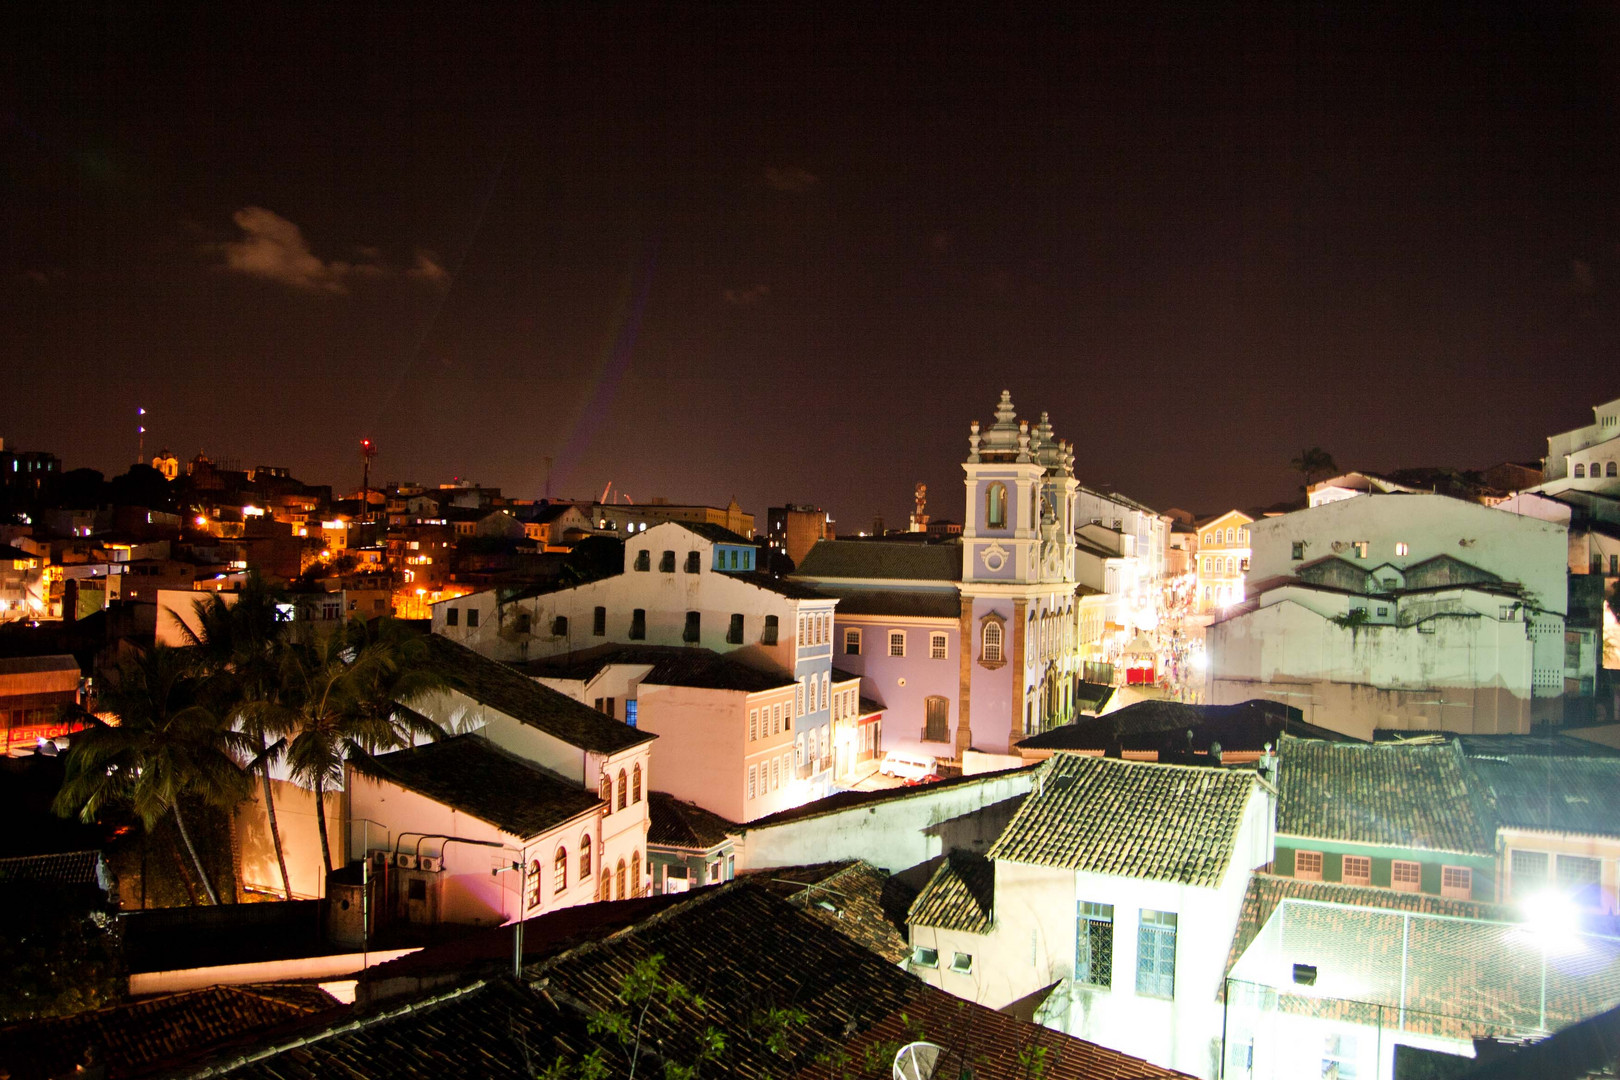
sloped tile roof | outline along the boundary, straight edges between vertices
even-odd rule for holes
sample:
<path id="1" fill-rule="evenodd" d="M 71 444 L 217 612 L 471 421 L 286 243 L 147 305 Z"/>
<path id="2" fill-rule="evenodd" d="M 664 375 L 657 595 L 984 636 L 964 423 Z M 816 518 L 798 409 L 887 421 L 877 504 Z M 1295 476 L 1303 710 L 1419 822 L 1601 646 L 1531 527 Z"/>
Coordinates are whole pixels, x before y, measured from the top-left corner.
<path id="1" fill-rule="evenodd" d="M 513 662 L 508 666 L 532 678 L 544 677 L 584 681 L 588 682 L 610 666 L 619 665 L 654 665 L 674 654 L 696 651 L 688 647 L 657 645 L 606 643 L 586 649 L 527 661 Z"/>
<path id="2" fill-rule="evenodd" d="M 80 673 L 81 669 L 77 660 L 71 654 L 58 654 L 54 655 L 0 658 L 0 675 L 41 673 L 46 672 L 69 672 Z"/>
<path id="3" fill-rule="evenodd" d="M 1471 757 L 1467 762 L 1502 826 L 1573 834 L 1620 837 L 1620 757 L 1571 758 L 1516 755 Z"/>
<path id="4" fill-rule="evenodd" d="M 805 555 L 794 576 L 804 578 L 889 579 L 960 581 L 962 553 L 960 542 L 927 543 L 874 540 L 821 540 Z"/>
<path id="5" fill-rule="evenodd" d="M 646 684 L 756 693 L 793 686 L 796 682 L 788 675 L 764 671 L 707 650 L 685 650 L 664 658 L 641 680 Z"/>
<path id="6" fill-rule="evenodd" d="M 912 905 L 907 917 L 908 924 L 981 934 L 989 932 L 993 916 L 994 864 L 982 856 L 966 852 L 953 852 L 942 863 Z"/>
<path id="7" fill-rule="evenodd" d="M 1411 744 L 1362 744 L 1299 739 L 1284 737 L 1279 749 L 1277 832 L 1285 835 L 1407 848 L 1487 855 L 1494 854 L 1493 827 L 1483 801 L 1469 784 L 1460 747 L 1454 742 Z"/>
<path id="8" fill-rule="evenodd" d="M 146 999 L 70 1016 L 37 1020 L 0 1028 L 0 1058 L 13 1080 L 38 1080 L 73 1075 L 89 1049 L 114 1078 L 144 1071 L 154 1064 L 303 1017 L 340 1008 L 338 1001 L 317 988 L 219 986 Z"/>
<path id="9" fill-rule="evenodd" d="M 838 791 L 826 797 L 743 823 L 738 828 L 743 832 L 844 811 L 855 807 L 913 798 L 922 798 L 951 786 L 980 784 L 1005 777 L 1009 774 L 1036 770 L 1039 766 L 1030 765 L 1023 768 L 945 778 L 931 783 L 865 791 Z M 862 714 L 882 712 L 885 707 L 862 698 Z"/>
<path id="10" fill-rule="evenodd" d="M 1258 780 L 1251 772 L 1128 761 L 1060 753 L 1047 761 L 1033 791 L 989 852 L 990 858 L 1104 874 L 1209 887 L 1217 886 L 1226 870 L 1248 798 Z"/>
<path id="11" fill-rule="evenodd" d="M 1212 742 L 1219 742 L 1225 751 L 1261 751 L 1266 743 L 1276 744 L 1285 731 L 1316 738 L 1352 741 L 1349 737 L 1304 722 L 1300 710 L 1275 702 L 1258 699 L 1232 705 L 1198 705 L 1162 700 L 1145 700 L 1100 716 L 1088 716 L 1019 741 L 1019 748 L 1034 749 L 1108 751 L 1117 745 L 1122 750 L 1138 751 L 1181 752 L 1190 748 L 1186 733 L 1192 732 L 1191 748 L 1205 753 Z"/>
<path id="12" fill-rule="evenodd" d="M 744 873 L 747 880 L 781 897 L 824 924 L 894 964 L 911 954 L 904 930 L 904 914 L 916 892 L 881 869 L 861 860 L 844 861 L 796 867 L 780 867 Z"/>
<path id="13" fill-rule="evenodd" d="M 873 590 L 825 587 L 824 592 L 838 597 L 838 615 L 868 615 L 958 619 L 961 612 L 961 599 L 959 590 Z"/>
<path id="14" fill-rule="evenodd" d="M 387 1005 L 339 1024 L 310 1025 L 230 1050 L 175 1076 L 239 1077 L 248 1080 L 307 1080 L 335 1076 L 381 1080 L 458 1076 L 528 1080 L 557 1061 L 572 1067 L 591 1049 L 601 1049 L 610 1076 L 628 1075 L 630 1065 L 613 1039 L 589 1035 L 589 1018 L 625 1009 L 619 992 L 639 963 L 660 956 L 660 980 L 687 988 L 692 995 L 647 1012 L 642 1019 L 642 1066 L 693 1061 L 707 1029 L 725 1034 L 724 1052 L 704 1074 L 759 1080 L 768 1077 L 826 1078 L 833 1062 L 848 1080 L 887 1080 L 895 1046 L 920 1031 L 946 1047 L 949 1061 L 970 1062 L 979 1080 L 1008 1080 L 1028 1076 L 1017 1055 L 1036 1044 L 1046 1050 L 1047 1080 L 1115 1080 L 1185 1076 L 954 997 L 922 982 L 793 905 L 744 880 L 691 894 L 632 923 L 527 967 L 523 983 L 508 978 L 481 980 L 424 997 Z M 803 1011 L 804 1021 L 775 1026 L 764 1022 L 767 1009 L 789 1006 Z M 587 905 L 609 913 L 635 903 Z M 589 917 L 590 910 L 567 909 L 558 916 Z"/>
<path id="15" fill-rule="evenodd" d="M 787 578 L 777 577 L 759 571 L 741 572 L 724 571 L 722 576 L 743 582 L 790 599 L 815 600 L 824 600 L 833 599 L 830 595 L 806 583 Z"/>
<path id="16" fill-rule="evenodd" d="M 600 753 L 615 753 L 657 737 L 615 720 L 502 664 L 435 633 L 425 637 L 432 660 L 460 691 L 480 703 L 579 748 Z"/>
<path id="17" fill-rule="evenodd" d="M 728 836 L 739 828 L 736 824 L 693 803 L 681 800 L 666 792 L 652 791 L 649 795 L 649 823 L 647 840 L 649 844 L 705 851 L 725 842 Z"/>
<path id="18" fill-rule="evenodd" d="M 385 780 L 482 820 L 518 837 L 530 838 L 593 808 L 600 801 L 595 794 L 505 750 L 474 733 L 378 756 L 367 761 L 355 760 L 356 769 L 366 775 Z"/>
<path id="19" fill-rule="evenodd" d="M 753 541 L 720 525 L 706 522 L 677 521 L 673 523 L 713 543 L 749 546 L 753 545 Z"/>
<path id="20" fill-rule="evenodd" d="M 99 885 L 98 867 L 101 855 L 98 850 L 4 858 L 0 858 L 0 883 L 12 881 L 46 882 L 69 885 Z"/>

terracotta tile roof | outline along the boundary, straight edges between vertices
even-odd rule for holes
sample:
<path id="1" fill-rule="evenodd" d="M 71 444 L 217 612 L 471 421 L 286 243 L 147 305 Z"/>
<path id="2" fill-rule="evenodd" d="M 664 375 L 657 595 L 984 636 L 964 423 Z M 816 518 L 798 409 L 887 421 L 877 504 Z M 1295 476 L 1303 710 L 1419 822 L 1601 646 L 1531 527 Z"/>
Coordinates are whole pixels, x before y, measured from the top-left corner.
<path id="1" fill-rule="evenodd" d="M 981 934 L 989 932 L 993 916 L 994 866 L 987 858 L 967 852 L 953 852 L 941 864 L 911 907 L 907 917 L 908 924 Z"/>
<path id="2" fill-rule="evenodd" d="M 1219 742 L 1225 752 L 1262 750 L 1267 742 L 1275 746 L 1284 731 L 1314 738 L 1351 741 L 1350 737 L 1305 723 L 1300 710 L 1271 701 L 1257 699 L 1233 705 L 1197 705 L 1161 700 L 1141 701 L 1101 716 L 1088 716 L 1020 741 L 1020 749 L 1086 750 L 1107 751 L 1116 748 L 1133 751 L 1184 752 L 1190 747 L 1205 753 L 1212 742 Z M 1190 731 L 1194 735 L 1190 743 L 1185 734 Z"/>
<path id="3" fill-rule="evenodd" d="M 866 615 L 958 619 L 961 613 L 961 594 L 955 587 L 948 591 L 932 590 L 890 590 L 840 589 L 828 587 L 824 590 L 839 599 L 837 611 L 841 615 Z"/>
<path id="4" fill-rule="evenodd" d="M 1285 737 L 1279 748 L 1277 830 L 1279 834 L 1407 848 L 1489 855 L 1494 854 L 1493 827 L 1482 799 L 1470 788 L 1461 750 L 1454 742 L 1411 744 L 1334 743 Z"/>
<path id="5" fill-rule="evenodd" d="M 72 1074 L 89 1049 L 112 1077 L 129 1076 L 164 1061 L 304 1017 L 341 1008 L 334 998 L 315 987 L 220 986 L 147 999 L 66 1017 L 38 1020 L 0 1028 L 0 1058 L 13 1080 L 40 1080 Z"/>
<path id="6" fill-rule="evenodd" d="M 894 964 L 910 954 L 904 929 L 904 914 L 915 892 L 881 869 L 859 859 L 799 867 L 781 867 L 745 873 L 745 879 L 781 897 L 826 925 Z"/>
<path id="7" fill-rule="evenodd" d="M 82 672 L 79 663 L 70 653 L 41 656 L 0 658 L 0 675 L 41 673 L 46 672 L 71 672 L 76 674 Z"/>
<path id="8" fill-rule="evenodd" d="M 753 541 L 720 525 L 707 522 L 675 521 L 673 523 L 711 542 L 732 545 L 753 546 Z"/>
<path id="9" fill-rule="evenodd" d="M 915 978 L 764 889 L 741 881 L 683 896 L 680 902 L 526 968 L 524 981 L 492 979 L 380 1007 L 335 1024 L 309 1025 L 215 1055 L 213 1061 L 172 1075 L 294 1080 L 472 1076 L 529 1080 L 556 1062 L 572 1068 L 591 1049 L 601 1050 L 610 1076 L 628 1075 L 629 1063 L 613 1038 L 588 1034 L 588 1021 L 601 1013 L 625 1009 L 619 993 L 640 961 L 661 956 L 661 979 L 689 989 L 691 996 L 644 1014 L 641 1064 L 651 1076 L 663 1061 L 691 1062 L 709 1029 L 725 1035 L 723 1055 L 704 1073 L 753 1080 L 771 1077 L 826 1077 L 833 1069 L 852 1080 L 878 1080 L 889 1077 L 895 1047 L 921 1033 L 972 1064 L 979 1080 L 1025 1077 L 1017 1055 L 1036 1044 L 1048 1051 L 1043 1074 L 1051 1080 L 1178 1077 L 1182 1075 L 955 998 Z M 802 1009 L 804 1020 L 777 1026 L 766 1022 L 767 1009 Z"/>
<path id="10" fill-rule="evenodd" d="M 366 775 L 385 780 L 477 818 L 520 838 L 530 838 L 592 809 L 600 802 L 597 795 L 503 749 L 474 733 L 378 756 L 367 761 L 355 760 L 356 769 Z"/>
<path id="11" fill-rule="evenodd" d="M 1127 761 L 1061 753 L 1044 764 L 1033 791 L 989 852 L 989 857 L 1096 873 L 1214 887 L 1225 873 L 1250 793 L 1258 782 L 1253 772 Z"/>
<path id="12" fill-rule="evenodd" d="M 0 882 L 25 881 L 70 885 L 101 885 L 99 872 L 101 855 L 99 851 L 85 851 L 6 858 L 0 858 Z"/>
<path id="13" fill-rule="evenodd" d="M 870 791 L 840 791 L 818 800 L 752 820 L 739 826 L 741 832 L 758 829 L 843 811 L 856 807 L 911 798 L 921 798 L 947 787 L 973 784 L 1019 772 L 1032 771 L 1040 767 L 1032 765 L 1019 769 L 954 777 L 916 786 L 887 788 Z M 884 712 L 884 707 L 862 698 L 862 713 Z"/>
<path id="14" fill-rule="evenodd" d="M 962 569 L 962 550 L 959 542 L 927 543 L 880 541 L 821 540 L 807 553 L 794 576 L 799 578 L 932 580 L 937 581 L 960 581 Z"/>
<path id="15" fill-rule="evenodd" d="M 1475 756 L 1468 759 L 1469 767 L 1502 826 L 1583 835 L 1620 837 L 1620 757 L 1572 757 L 1508 756 Z"/>
<path id="16" fill-rule="evenodd" d="M 502 664 L 435 633 L 425 637 L 431 658 L 458 689 L 472 699 L 579 748 L 602 753 L 615 753 L 657 737 L 615 720 Z"/>
<path id="17" fill-rule="evenodd" d="M 649 822 L 647 840 L 649 844 L 695 850 L 705 851 L 725 842 L 729 835 L 739 829 L 736 824 L 693 803 L 681 800 L 666 792 L 652 791 L 649 795 Z"/>

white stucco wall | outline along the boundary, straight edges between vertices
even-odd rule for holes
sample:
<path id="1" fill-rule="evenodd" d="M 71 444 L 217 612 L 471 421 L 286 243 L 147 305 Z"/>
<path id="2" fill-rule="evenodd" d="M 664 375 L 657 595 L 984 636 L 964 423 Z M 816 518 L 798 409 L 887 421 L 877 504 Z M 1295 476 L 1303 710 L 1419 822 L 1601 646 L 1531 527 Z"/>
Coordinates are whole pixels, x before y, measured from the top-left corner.
<path id="1" fill-rule="evenodd" d="M 900 796 L 779 823 L 745 828 L 738 842 L 739 866 L 751 870 L 859 858 L 895 874 L 939 856 L 945 851 L 943 826 L 947 821 L 1029 794 L 1033 781 L 1033 769 L 987 775 L 975 780 L 937 788 L 920 787 Z"/>

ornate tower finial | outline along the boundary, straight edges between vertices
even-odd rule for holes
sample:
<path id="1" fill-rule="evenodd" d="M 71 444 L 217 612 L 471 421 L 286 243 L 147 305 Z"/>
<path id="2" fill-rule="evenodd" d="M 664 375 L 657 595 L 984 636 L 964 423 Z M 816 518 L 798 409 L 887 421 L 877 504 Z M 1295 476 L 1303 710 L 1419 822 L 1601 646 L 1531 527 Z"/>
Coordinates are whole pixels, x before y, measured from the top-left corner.
<path id="1" fill-rule="evenodd" d="M 980 422 L 974 419 L 971 423 L 969 463 L 976 463 L 980 461 L 979 451 L 980 441 Z"/>
<path id="2" fill-rule="evenodd" d="M 1020 463 L 1026 463 L 1031 460 L 1030 451 L 1030 434 L 1028 420 L 1019 422 L 1019 433 L 1018 438 L 1019 452 L 1016 460 Z"/>

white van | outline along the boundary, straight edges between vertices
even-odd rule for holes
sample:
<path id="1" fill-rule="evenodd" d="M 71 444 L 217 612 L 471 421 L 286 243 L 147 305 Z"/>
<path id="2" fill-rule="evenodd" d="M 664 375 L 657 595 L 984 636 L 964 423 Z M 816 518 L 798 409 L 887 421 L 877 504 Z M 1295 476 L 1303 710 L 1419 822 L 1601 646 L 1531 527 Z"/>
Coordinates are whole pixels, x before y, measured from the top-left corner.
<path id="1" fill-rule="evenodd" d="M 908 780 L 918 781 L 937 774 L 937 763 L 934 757 L 925 755 L 896 751 L 889 751 L 881 763 L 879 771 L 882 775 L 893 776 Z"/>

